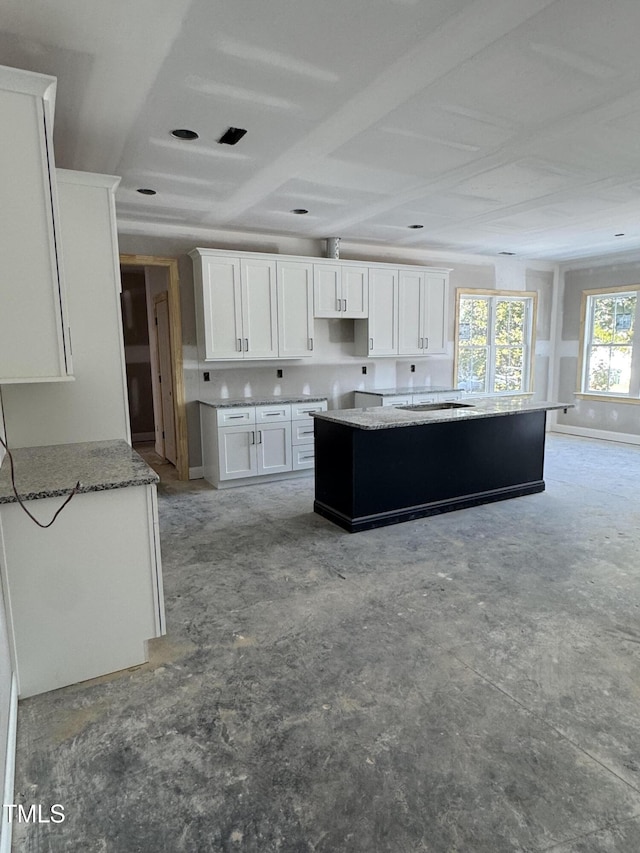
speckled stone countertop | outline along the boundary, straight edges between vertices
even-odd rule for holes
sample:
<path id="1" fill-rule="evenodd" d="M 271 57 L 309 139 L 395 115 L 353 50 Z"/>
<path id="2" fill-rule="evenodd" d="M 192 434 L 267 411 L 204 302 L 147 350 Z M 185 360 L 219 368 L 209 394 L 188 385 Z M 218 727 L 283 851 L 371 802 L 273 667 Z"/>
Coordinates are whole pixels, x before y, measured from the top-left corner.
<path id="1" fill-rule="evenodd" d="M 356 393 L 367 394 L 381 396 L 392 396 L 408 394 L 417 394 L 438 393 L 453 392 L 461 389 L 450 386 L 405 386 L 403 387 L 379 389 L 357 390 Z"/>
<path id="2" fill-rule="evenodd" d="M 475 400 L 472 404 L 465 400 L 465 407 L 425 411 L 412 411 L 403 407 L 371 407 L 340 410 L 318 413 L 311 413 L 313 417 L 338 423 L 359 429 L 372 430 L 450 422 L 539 411 L 573 408 L 575 404 L 543 401 L 535 402 L 520 398 L 486 398 Z"/>
<path id="3" fill-rule="evenodd" d="M 292 403 L 319 402 L 327 399 L 326 395 L 315 396 L 300 394 L 302 395 L 288 395 L 257 397 L 249 397 L 238 399 L 229 399 L 213 401 L 205 400 L 198 400 L 202 405 L 206 405 L 214 408 L 233 407 L 264 405 L 270 405 L 280 403 Z"/>
<path id="4" fill-rule="evenodd" d="M 82 484 L 78 494 L 156 483 L 159 477 L 134 450 L 123 440 L 105 441 L 13 449 L 16 487 L 21 498 L 27 500 L 68 495 L 78 481 Z M 9 457 L 5 457 L 0 472 L 0 504 L 16 502 L 11 485 Z"/>

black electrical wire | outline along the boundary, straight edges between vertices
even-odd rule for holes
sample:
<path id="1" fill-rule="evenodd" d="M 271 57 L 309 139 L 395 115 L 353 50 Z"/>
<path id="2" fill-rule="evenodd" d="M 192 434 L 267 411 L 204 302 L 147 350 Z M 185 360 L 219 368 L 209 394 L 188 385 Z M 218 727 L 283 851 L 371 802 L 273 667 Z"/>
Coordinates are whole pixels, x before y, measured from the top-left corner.
<path id="1" fill-rule="evenodd" d="M 20 506 L 33 522 L 41 528 L 46 529 L 53 525 L 59 515 L 75 495 L 81 489 L 81 483 L 78 481 L 64 502 L 55 513 L 50 521 L 46 524 L 41 522 L 31 513 L 18 493 L 15 481 L 15 473 L 13 456 L 6 443 L 0 435 L 0 443 L 4 448 L 9 459 L 10 467 L 11 484 L 14 496 Z"/>

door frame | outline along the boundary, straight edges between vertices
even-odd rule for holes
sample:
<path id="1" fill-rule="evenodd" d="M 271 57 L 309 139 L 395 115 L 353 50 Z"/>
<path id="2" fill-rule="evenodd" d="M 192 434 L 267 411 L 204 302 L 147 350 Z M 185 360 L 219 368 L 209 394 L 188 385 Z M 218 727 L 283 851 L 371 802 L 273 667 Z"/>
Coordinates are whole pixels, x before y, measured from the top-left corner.
<path id="1" fill-rule="evenodd" d="M 180 480 L 189 480 L 189 470 L 187 428 L 184 385 L 180 287 L 177 258 L 172 258 L 132 254 L 120 254 L 120 264 L 124 266 L 145 267 L 160 267 L 168 270 L 168 305 L 170 336 L 171 369 L 174 389 L 174 413 L 176 436 L 176 469 Z"/>
<path id="2" fill-rule="evenodd" d="M 175 395 L 173 389 L 173 376 L 169 375 L 156 385 L 158 389 L 159 403 L 159 411 L 161 416 L 162 426 L 161 432 L 162 450 L 162 456 L 172 461 L 166 454 L 166 445 L 167 423 L 165 416 L 165 407 L 167 387 L 170 383 L 171 398 L 172 402 L 171 409 L 173 409 L 173 398 Z M 154 341 L 156 356 L 157 373 L 163 378 L 161 354 L 160 353 L 160 339 L 158 317 L 158 306 L 162 303 L 167 304 L 167 318 L 168 316 L 168 292 L 164 291 L 156 294 L 153 298 L 153 306 L 155 325 L 155 332 Z M 177 451 L 177 440 L 175 424 L 175 415 L 174 413 L 173 424 L 173 437 L 174 451 Z M 168 331 L 168 335 L 169 351 L 171 347 L 171 330 L 169 326 Z"/>

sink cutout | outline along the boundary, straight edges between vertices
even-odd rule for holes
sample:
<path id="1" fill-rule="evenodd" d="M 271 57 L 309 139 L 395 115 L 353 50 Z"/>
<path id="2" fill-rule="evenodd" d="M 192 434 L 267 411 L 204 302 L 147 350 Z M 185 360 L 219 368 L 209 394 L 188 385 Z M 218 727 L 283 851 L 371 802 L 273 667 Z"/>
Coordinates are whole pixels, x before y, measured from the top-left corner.
<path id="1" fill-rule="evenodd" d="M 405 410 L 416 411 L 433 411 L 454 409 L 461 408 L 474 408 L 473 404 L 468 404 L 456 402 L 447 402 L 439 403 L 435 402 L 433 403 L 428 403 L 407 405 L 398 407 Z"/>

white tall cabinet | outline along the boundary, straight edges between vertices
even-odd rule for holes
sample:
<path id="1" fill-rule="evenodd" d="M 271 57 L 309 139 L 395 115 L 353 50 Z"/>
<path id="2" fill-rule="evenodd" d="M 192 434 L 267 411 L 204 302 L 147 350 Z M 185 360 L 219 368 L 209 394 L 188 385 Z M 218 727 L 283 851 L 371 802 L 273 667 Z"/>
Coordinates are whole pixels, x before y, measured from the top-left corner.
<path id="1" fill-rule="evenodd" d="M 2 204 L 0 208 L 0 268 L 3 274 L 0 289 L 0 384 L 28 382 L 47 382 L 67 379 L 72 373 L 71 344 L 59 234 L 59 223 L 52 136 L 56 78 L 0 66 L 0 114 L 3 131 L 0 135 L 0 185 L 2 189 Z"/>
<path id="2" fill-rule="evenodd" d="M 121 289 L 114 195 L 120 179 L 115 177 L 57 169 L 60 239 L 64 254 L 69 316 L 75 330 L 74 337 L 75 354 L 74 363 L 75 381 L 64 383 L 6 385 L 3 390 L 7 435 L 12 447 L 22 447 L 115 439 L 130 441 L 130 434 L 120 300 Z"/>

